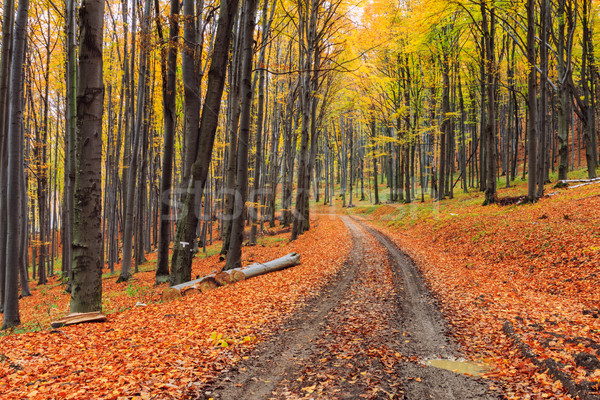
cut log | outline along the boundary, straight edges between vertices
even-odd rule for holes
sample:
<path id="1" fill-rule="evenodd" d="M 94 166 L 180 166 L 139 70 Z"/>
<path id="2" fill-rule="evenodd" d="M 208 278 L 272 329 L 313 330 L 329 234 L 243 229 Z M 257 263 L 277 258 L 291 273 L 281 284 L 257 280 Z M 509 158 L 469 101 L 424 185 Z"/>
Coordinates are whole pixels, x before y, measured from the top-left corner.
<path id="1" fill-rule="evenodd" d="M 198 287 L 194 286 L 186 288 L 180 291 L 182 296 L 187 296 L 201 293 L 201 291 Z"/>
<path id="2" fill-rule="evenodd" d="M 229 271 L 232 276 L 234 281 L 237 281 L 250 278 L 277 271 L 300 264 L 300 255 L 297 253 L 290 253 L 285 256 L 265 263 L 255 263 L 246 267 L 236 268 Z M 239 275 L 238 272 L 243 273 L 243 278 Z"/>
<path id="3" fill-rule="evenodd" d="M 108 318 L 100 312 L 92 312 L 90 313 L 73 313 L 66 316 L 58 320 L 51 322 L 52 328 L 59 328 L 65 326 L 73 325 L 78 324 L 90 322 L 101 322 L 106 320 Z"/>
<path id="4" fill-rule="evenodd" d="M 558 182 L 562 184 L 575 183 L 589 183 L 600 182 L 600 177 L 596 178 L 588 179 L 583 179 L 565 180 L 561 180 Z"/>
<path id="5" fill-rule="evenodd" d="M 177 289 L 174 289 L 170 287 L 168 287 L 163 290 L 161 297 L 161 300 L 163 303 L 171 301 L 182 296 L 181 291 Z"/>
<path id="6" fill-rule="evenodd" d="M 209 277 L 213 277 L 216 275 L 212 274 L 211 274 L 191 281 L 186 282 L 176 285 L 169 287 L 172 289 L 176 289 L 180 291 L 188 287 L 193 286 L 197 286 L 204 280 Z"/>
<path id="7" fill-rule="evenodd" d="M 271 272 L 277 271 L 300 264 L 300 255 L 296 253 L 291 253 L 283 257 L 264 263 L 255 263 L 249 266 L 242 268 L 238 268 L 205 276 L 192 281 L 186 282 L 170 287 L 164 289 L 161 298 L 162 302 L 167 302 L 180 297 L 200 292 L 204 293 L 226 284 L 233 283 Z"/>
<path id="8" fill-rule="evenodd" d="M 225 271 L 221 271 L 215 275 L 215 279 L 217 283 L 221 286 L 225 286 L 225 285 L 233 283 L 232 279 L 229 273 Z"/>
<path id="9" fill-rule="evenodd" d="M 198 289 L 203 293 L 215 289 L 219 286 L 213 274 L 208 276 L 204 277 L 200 283 L 198 285 Z"/>
<path id="10" fill-rule="evenodd" d="M 237 282 L 241 281 L 245 279 L 245 277 L 244 273 L 239 270 L 235 269 L 230 271 L 230 275 L 233 282 Z"/>

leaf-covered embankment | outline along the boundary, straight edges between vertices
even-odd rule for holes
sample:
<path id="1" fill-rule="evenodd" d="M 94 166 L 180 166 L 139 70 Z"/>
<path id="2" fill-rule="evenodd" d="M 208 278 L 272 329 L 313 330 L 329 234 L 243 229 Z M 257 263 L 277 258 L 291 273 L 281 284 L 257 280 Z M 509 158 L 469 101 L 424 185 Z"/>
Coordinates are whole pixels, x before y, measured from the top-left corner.
<path id="1" fill-rule="evenodd" d="M 432 289 L 438 296 L 455 334 L 473 357 L 487 359 L 496 369 L 489 376 L 499 378 L 506 387 L 508 398 L 568 398 L 567 391 L 552 370 L 538 369 L 515 345 L 515 336 L 527 346 L 538 362 L 555 359 L 558 372 L 580 391 L 591 395 L 600 394 L 600 365 L 594 366 L 600 355 L 600 325 L 598 295 L 598 284 L 600 277 L 600 202 L 597 185 L 573 189 L 563 189 L 533 205 L 481 206 L 482 200 L 479 196 L 435 203 L 398 206 L 387 205 L 377 208 L 358 208 L 356 212 L 388 233 L 419 265 Z M 515 331 L 513 337 L 508 337 L 503 328 L 507 320 Z"/>

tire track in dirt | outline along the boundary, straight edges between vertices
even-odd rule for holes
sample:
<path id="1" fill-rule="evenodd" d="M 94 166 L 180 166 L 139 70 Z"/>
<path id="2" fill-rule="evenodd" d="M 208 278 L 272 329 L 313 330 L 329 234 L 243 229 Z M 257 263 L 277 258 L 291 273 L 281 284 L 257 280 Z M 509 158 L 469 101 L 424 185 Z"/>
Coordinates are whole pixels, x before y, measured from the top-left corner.
<path id="1" fill-rule="evenodd" d="M 310 301 L 302 310 L 290 318 L 275 335 L 257 347 L 247 359 L 242 361 L 218 381 L 203 389 L 201 398 L 228 399 L 296 399 L 300 398 L 353 399 L 360 398 L 385 399 L 491 399 L 484 381 L 423 365 L 420 361 L 433 357 L 454 357 L 460 355 L 457 346 L 447 336 L 443 317 L 428 294 L 423 281 L 413 264 L 386 236 L 358 221 L 342 217 L 352 236 L 353 249 L 343 268 L 319 296 Z"/>
<path id="2" fill-rule="evenodd" d="M 237 399 L 267 399 L 272 397 L 272 393 L 281 380 L 292 375 L 303 366 L 313 352 L 312 343 L 321 333 L 325 317 L 333 310 L 347 290 L 356 275 L 356 262 L 352 259 L 357 252 L 353 248 L 351 257 L 337 275 L 318 297 L 314 298 L 285 324 L 274 337 L 259 345 L 248 358 L 235 367 L 236 372 L 204 391 L 206 398 L 239 400 Z M 350 231 L 356 230 L 360 229 L 354 226 Z"/>
<path id="3" fill-rule="evenodd" d="M 386 248 L 393 268 L 397 287 L 400 288 L 397 303 L 401 317 L 398 322 L 399 326 L 408 338 L 402 345 L 401 353 L 412 359 L 425 360 L 434 358 L 455 359 L 462 356 L 458 345 L 449 337 L 446 322 L 437 305 L 426 287 L 424 280 L 411 259 L 398 248 L 394 242 L 382 233 L 358 220 L 352 219 L 378 240 L 380 244 Z M 426 365 L 419 362 L 405 362 L 400 367 L 406 399 L 496 399 L 498 395 L 490 392 L 483 380 Z M 418 376 L 421 381 L 406 378 Z"/>

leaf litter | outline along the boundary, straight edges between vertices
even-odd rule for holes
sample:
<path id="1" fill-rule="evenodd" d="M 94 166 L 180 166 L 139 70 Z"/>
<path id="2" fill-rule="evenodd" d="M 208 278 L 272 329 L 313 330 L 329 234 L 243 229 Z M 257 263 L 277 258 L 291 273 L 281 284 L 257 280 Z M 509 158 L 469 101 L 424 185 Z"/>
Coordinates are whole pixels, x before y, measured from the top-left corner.
<path id="1" fill-rule="evenodd" d="M 157 302 L 162 287 L 153 288 L 154 274 L 150 272 L 135 274 L 136 282 L 148 292 L 149 303 L 144 307 L 137 307 L 111 314 L 106 323 L 77 325 L 54 330 L 12 335 L 0 338 L 0 352 L 6 360 L 0 363 L 0 394 L 9 398 L 96 398 L 101 399 L 136 398 L 192 398 L 197 388 L 237 362 L 310 298 L 316 295 L 341 266 L 350 248 L 349 235 L 339 218 L 318 217 L 311 230 L 293 242 L 271 240 L 268 246 L 245 247 L 243 262 L 264 261 L 295 251 L 301 254 L 301 265 L 201 294 L 186 297 L 164 304 Z M 128 295 L 122 284 L 117 292 L 112 279 L 103 281 L 105 296 L 115 303 L 132 305 L 139 300 Z M 217 255 L 195 262 L 194 273 L 201 274 L 222 267 Z M 60 308 L 65 310 L 69 296 L 56 293 Z M 25 308 L 24 317 L 33 310 Z"/>

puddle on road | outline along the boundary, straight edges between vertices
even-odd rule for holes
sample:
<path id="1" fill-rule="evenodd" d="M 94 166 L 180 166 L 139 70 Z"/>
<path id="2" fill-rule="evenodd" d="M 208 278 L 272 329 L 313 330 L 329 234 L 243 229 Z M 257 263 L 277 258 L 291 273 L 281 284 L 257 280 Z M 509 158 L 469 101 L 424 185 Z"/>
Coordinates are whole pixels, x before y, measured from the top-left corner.
<path id="1" fill-rule="evenodd" d="M 465 360 L 437 359 L 433 359 L 429 360 L 425 360 L 424 364 L 454 372 L 460 374 L 475 376 L 480 376 L 484 374 L 489 371 L 489 367 L 481 363 L 477 363 Z"/>

